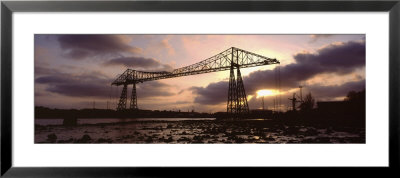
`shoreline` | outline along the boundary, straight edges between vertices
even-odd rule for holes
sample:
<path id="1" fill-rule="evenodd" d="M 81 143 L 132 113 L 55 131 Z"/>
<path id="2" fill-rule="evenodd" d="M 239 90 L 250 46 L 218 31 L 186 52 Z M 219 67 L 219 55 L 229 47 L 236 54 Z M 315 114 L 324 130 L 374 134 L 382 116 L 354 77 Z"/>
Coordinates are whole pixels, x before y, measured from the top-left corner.
<path id="1" fill-rule="evenodd" d="M 365 128 L 345 127 L 347 126 L 337 127 L 328 127 L 321 125 L 312 125 L 284 124 L 275 120 L 261 121 L 257 120 L 249 121 L 233 121 L 203 120 L 167 121 L 156 121 L 136 121 L 111 123 L 89 124 L 79 125 L 70 127 L 62 126 L 41 126 L 35 125 L 35 143 L 132 143 L 136 144 L 147 143 L 173 143 L 177 144 L 194 143 L 215 143 L 219 144 L 226 143 L 325 143 L 365 143 Z"/>

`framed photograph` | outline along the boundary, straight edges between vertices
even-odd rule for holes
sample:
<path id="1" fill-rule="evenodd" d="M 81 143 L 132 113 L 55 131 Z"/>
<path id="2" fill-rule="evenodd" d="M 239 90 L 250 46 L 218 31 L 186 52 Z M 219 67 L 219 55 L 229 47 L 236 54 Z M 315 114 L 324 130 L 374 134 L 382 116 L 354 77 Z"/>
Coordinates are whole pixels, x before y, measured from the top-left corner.
<path id="1" fill-rule="evenodd" d="M 381 171 L 394 170 L 399 167 L 398 105 L 399 97 L 399 35 L 400 5 L 398 1 L 154 1 L 2 1 L 1 9 L 1 175 L 13 177 L 93 177 L 166 176 L 183 170 L 201 172 L 206 168 L 221 168 L 254 167 L 261 168 L 282 167 L 286 168 L 303 167 L 374 167 Z M 253 174 L 261 173 L 266 169 L 254 169 Z"/>

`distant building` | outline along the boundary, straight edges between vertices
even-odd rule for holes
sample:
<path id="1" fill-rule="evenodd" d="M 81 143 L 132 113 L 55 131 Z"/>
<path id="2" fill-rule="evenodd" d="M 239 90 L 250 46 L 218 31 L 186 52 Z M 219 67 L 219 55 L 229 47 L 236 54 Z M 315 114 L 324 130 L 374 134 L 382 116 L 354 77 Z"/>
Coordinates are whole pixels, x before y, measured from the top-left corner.
<path id="1" fill-rule="evenodd" d="M 272 110 L 268 110 L 258 109 L 253 109 L 255 110 L 251 110 L 250 113 L 255 114 L 272 114 Z"/>
<path id="2" fill-rule="evenodd" d="M 344 112 L 348 106 L 347 102 L 343 101 L 324 101 L 322 102 L 317 102 L 317 107 L 319 111 L 333 113 Z"/>

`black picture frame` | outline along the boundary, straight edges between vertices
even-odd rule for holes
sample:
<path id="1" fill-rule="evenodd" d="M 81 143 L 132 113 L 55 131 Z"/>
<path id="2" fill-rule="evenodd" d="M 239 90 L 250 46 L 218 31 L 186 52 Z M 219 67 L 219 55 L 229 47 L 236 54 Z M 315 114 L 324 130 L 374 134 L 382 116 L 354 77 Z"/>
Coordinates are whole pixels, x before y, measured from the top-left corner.
<path id="1" fill-rule="evenodd" d="M 389 168 L 382 167 L 368 170 L 378 170 L 382 171 L 395 170 L 399 167 L 399 110 L 400 92 L 399 88 L 400 54 L 400 23 L 400 0 L 393 1 L 2 1 L 1 4 L 1 175 L 7 177 L 115 177 L 179 175 L 182 170 L 177 168 L 150 168 L 138 167 L 134 168 L 126 167 L 102 167 L 46 168 L 12 167 L 12 68 L 12 24 L 13 12 L 112 12 L 135 11 L 163 12 L 180 11 L 200 11 L 204 12 L 213 11 L 235 11 L 260 12 L 269 11 L 310 12 L 329 11 L 334 12 L 338 11 L 347 12 L 389 12 L 389 114 Z M 237 173 L 249 175 L 265 172 L 265 168 L 251 168 L 250 172 L 245 171 L 241 168 L 236 168 L 228 170 L 222 168 L 217 170 L 219 171 L 238 175 Z M 185 172 L 189 171 L 196 176 L 203 175 L 207 175 L 209 171 L 203 171 L 207 168 L 183 168 Z M 340 175 L 340 172 L 332 171 L 330 175 Z M 304 173 L 309 171 L 302 171 L 297 169 L 297 173 Z M 211 168 L 210 172 L 217 169 Z"/>

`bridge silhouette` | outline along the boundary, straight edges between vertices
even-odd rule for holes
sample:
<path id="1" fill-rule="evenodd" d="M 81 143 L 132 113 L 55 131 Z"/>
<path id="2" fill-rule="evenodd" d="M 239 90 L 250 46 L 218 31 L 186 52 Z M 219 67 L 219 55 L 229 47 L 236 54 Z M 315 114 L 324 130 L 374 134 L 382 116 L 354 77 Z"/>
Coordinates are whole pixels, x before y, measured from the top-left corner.
<path id="1" fill-rule="evenodd" d="M 246 68 L 266 65 L 279 64 L 281 63 L 276 59 L 263 56 L 241 49 L 234 47 L 232 47 L 224 51 L 207 59 L 191 65 L 173 70 L 172 72 L 163 71 L 157 72 L 147 72 L 128 69 L 118 76 L 116 80 L 112 82 L 112 85 L 118 86 L 123 85 L 122 91 L 117 108 L 118 111 L 129 110 L 138 110 L 136 90 L 136 84 L 151 81 L 199 74 L 230 70 L 229 84 L 227 106 L 227 113 L 236 116 L 249 113 L 249 109 L 242 77 L 240 72 L 240 68 Z M 127 102 L 127 89 L 128 85 L 133 85 L 132 90 L 129 109 L 126 108 Z M 234 73 L 236 68 L 236 78 Z"/>

